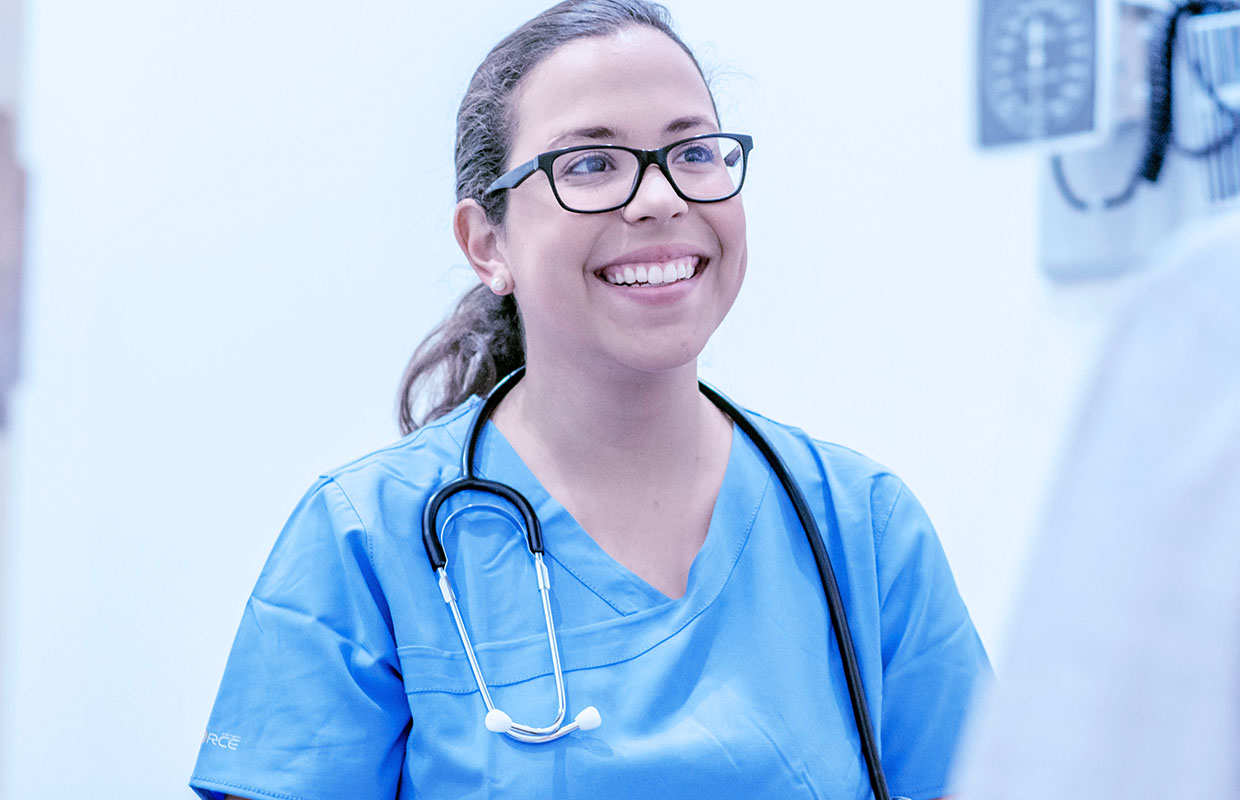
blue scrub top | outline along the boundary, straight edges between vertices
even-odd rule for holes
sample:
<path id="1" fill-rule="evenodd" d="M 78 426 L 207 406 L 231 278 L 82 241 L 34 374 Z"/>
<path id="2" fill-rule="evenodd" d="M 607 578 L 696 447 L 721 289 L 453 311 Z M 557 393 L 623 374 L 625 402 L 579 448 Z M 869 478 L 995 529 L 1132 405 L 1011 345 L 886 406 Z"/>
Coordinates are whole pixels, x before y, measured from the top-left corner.
<path id="1" fill-rule="evenodd" d="M 258 800 L 314 800 L 331 798 L 694 797 L 864 798 L 871 793 L 844 677 L 812 555 L 789 500 L 756 447 L 738 430 L 705 542 L 693 563 L 684 597 L 671 600 L 612 559 L 540 485 L 496 428 L 488 423 L 480 437 L 476 472 L 509 484 L 528 497 L 542 523 L 570 717 L 589 704 L 601 711 L 602 726 L 545 744 L 522 744 L 484 729 L 485 708 L 421 542 L 420 518 L 429 494 L 457 475 L 464 437 L 479 402 L 475 399 L 394 445 L 331 472 L 308 491 L 279 538 L 245 610 L 191 782 L 201 797 L 216 800 L 229 793 Z M 788 464 L 818 518 L 842 592 L 891 791 L 918 800 L 947 795 L 949 764 L 974 683 L 990 669 L 929 519 L 899 479 L 861 455 L 756 416 L 754 420 Z M 470 492 L 448 501 L 443 540 L 458 600 L 495 703 L 519 722 L 546 726 L 555 716 L 556 700 L 539 594 L 530 555 L 502 502 Z"/>

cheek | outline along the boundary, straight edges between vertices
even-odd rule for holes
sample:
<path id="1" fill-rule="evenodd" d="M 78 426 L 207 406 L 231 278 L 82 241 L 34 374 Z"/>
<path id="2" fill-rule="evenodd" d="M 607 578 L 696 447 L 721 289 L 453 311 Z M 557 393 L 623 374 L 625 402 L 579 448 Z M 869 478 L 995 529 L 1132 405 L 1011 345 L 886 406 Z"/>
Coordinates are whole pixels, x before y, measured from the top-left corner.
<path id="1" fill-rule="evenodd" d="M 506 234 L 506 258 L 509 268 L 517 279 L 540 281 L 554 274 L 563 277 L 565 272 L 575 268 L 579 272 L 585 263 L 594 235 L 593 227 L 598 221 L 589 216 L 572 214 L 559 207 L 553 199 L 522 197 L 512 204 L 505 222 Z"/>
<path id="2" fill-rule="evenodd" d="M 747 245 L 746 218 L 744 209 L 739 196 L 716 206 L 717 214 L 713 221 L 724 259 L 737 265 L 738 277 L 743 277 L 747 264 Z"/>

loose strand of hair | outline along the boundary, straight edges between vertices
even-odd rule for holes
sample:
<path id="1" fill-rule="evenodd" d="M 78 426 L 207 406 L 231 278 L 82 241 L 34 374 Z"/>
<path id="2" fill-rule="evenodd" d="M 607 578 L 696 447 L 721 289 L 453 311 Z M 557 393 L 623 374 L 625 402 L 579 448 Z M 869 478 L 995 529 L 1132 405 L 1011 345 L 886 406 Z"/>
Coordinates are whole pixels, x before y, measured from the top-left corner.
<path id="1" fill-rule="evenodd" d="M 473 395 L 484 395 L 503 377 L 524 364 L 523 335 L 513 295 L 496 296 L 481 284 L 465 294 L 450 315 L 434 329 L 418 347 L 407 366 L 400 385 L 398 414 L 401 434 L 407 434 L 449 411 Z"/>

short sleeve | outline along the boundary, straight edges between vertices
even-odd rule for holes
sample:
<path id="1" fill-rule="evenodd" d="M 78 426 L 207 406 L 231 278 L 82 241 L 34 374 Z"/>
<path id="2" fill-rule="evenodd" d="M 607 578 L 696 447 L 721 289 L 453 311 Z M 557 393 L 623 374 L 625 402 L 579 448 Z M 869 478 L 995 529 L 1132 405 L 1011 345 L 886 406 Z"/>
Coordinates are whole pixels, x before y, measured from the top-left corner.
<path id="1" fill-rule="evenodd" d="M 883 681 L 881 731 L 883 765 L 893 794 L 921 800 L 948 795 L 951 762 L 978 679 L 988 679 L 991 673 L 987 656 L 960 596 L 935 530 L 921 505 L 901 482 L 888 476 L 885 487 L 878 494 L 890 510 L 876 520 Z"/>
<path id="2" fill-rule="evenodd" d="M 304 497 L 279 537 L 247 605 L 204 736 L 191 784 L 203 799 L 220 800 L 229 793 L 258 800 L 312 800 L 346 797 L 391 798 L 396 797 L 409 718 L 392 632 L 390 616 L 371 563 L 367 533 L 344 492 L 336 483 L 325 478 Z"/>

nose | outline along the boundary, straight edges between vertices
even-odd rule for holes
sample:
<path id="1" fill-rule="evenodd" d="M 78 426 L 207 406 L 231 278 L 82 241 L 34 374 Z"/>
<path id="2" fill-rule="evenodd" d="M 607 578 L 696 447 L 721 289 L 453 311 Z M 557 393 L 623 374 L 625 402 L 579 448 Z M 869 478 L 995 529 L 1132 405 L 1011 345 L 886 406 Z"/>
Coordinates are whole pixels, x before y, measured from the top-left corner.
<path id="1" fill-rule="evenodd" d="M 679 196 L 657 164 L 650 164 L 643 173 L 635 195 L 621 210 L 623 217 L 630 222 L 652 219 L 662 220 L 670 219 L 683 214 L 688 211 L 688 203 Z"/>

